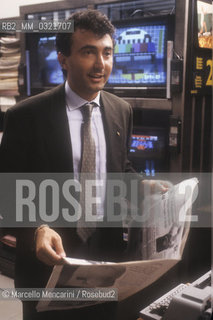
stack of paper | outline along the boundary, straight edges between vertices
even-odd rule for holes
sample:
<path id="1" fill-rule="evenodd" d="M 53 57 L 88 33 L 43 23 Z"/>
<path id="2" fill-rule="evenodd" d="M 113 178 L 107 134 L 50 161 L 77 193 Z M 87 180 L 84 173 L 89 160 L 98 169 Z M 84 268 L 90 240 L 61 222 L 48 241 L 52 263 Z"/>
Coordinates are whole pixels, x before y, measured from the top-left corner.
<path id="1" fill-rule="evenodd" d="M 20 62 L 21 53 L 20 52 L 20 40 L 18 39 L 14 36 L 3 36 L 1 37 L 0 38 L 0 96 L 15 96 L 19 95 L 18 86 L 18 69 Z"/>

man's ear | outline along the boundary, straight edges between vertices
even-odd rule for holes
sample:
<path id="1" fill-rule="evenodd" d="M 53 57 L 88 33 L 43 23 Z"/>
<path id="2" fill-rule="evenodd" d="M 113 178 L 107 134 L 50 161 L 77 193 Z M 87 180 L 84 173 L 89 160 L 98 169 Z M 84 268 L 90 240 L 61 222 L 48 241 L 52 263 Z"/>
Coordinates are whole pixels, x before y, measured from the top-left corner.
<path id="1" fill-rule="evenodd" d="M 66 56 L 60 52 L 58 52 L 58 57 L 57 55 L 58 59 L 58 60 L 60 64 L 62 69 L 67 70 L 66 60 Z"/>

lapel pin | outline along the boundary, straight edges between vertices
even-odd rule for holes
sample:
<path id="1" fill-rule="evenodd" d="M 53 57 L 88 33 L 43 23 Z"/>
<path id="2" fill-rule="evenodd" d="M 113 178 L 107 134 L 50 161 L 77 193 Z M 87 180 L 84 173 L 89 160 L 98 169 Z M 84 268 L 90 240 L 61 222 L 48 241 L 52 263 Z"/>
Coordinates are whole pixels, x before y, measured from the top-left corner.
<path id="1" fill-rule="evenodd" d="M 120 132 L 118 131 L 116 132 L 118 136 L 120 136 Z"/>

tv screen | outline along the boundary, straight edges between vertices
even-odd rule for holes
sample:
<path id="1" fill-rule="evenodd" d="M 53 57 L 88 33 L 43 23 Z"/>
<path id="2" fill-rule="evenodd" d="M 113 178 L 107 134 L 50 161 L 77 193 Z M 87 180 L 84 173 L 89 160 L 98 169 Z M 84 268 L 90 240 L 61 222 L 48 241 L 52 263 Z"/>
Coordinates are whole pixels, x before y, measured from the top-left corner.
<path id="1" fill-rule="evenodd" d="M 43 81 L 45 85 L 52 85 L 62 83 L 64 79 L 62 71 L 59 63 L 57 59 L 57 54 L 55 48 L 55 36 L 51 36 L 53 37 L 42 37 L 39 39 L 38 46 L 38 55 L 40 59 L 40 65 L 39 63 L 40 72 L 40 76 Z"/>
<path id="2" fill-rule="evenodd" d="M 135 156 L 140 157 L 145 157 L 145 155 L 148 155 L 150 158 L 150 154 L 153 155 L 156 151 L 160 151 L 159 138 L 158 136 L 152 135 L 143 135 L 133 134 L 132 136 L 132 140 L 130 152 L 134 153 Z"/>
<path id="3" fill-rule="evenodd" d="M 204 1 L 197 1 L 197 13 L 198 33 L 198 41 L 199 47 L 204 48 L 212 49 L 213 47 L 212 24 L 213 5 Z"/>
<path id="4" fill-rule="evenodd" d="M 55 35 L 51 34 L 30 34 L 31 37 L 28 37 L 27 42 L 27 47 L 29 50 L 29 58 L 30 86 L 32 95 L 38 91 L 42 91 L 46 89 L 57 85 L 63 82 L 64 80 L 63 74 L 59 63 L 57 59 L 57 55 L 55 47 Z"/>
<path id="5" fill-rule="evenodd" d="M 139 26 L 137 27 L 133 26 L 122 28 L 117 28 L 116 37 L 116 43 L 114 51 L 114 64 L 112 73 L 109 78 L 108 84 L 116 85 L 117 84 L 142 86 L 146 85 L 150 86 L 157 85 L 165 85 L 166 81 L 166 67 L 165 63 L 166 51 L 165 39 L 166 27 L 165 25 L 150 25 L 148 26 Z"/>
<path id="6" fill-rule="evenodd" d="M 145 90 L 149 90 L 146 94 L 153 94 L 160 97 L 166 93 L 167 69 L 167 40 L 170 40 L 168 29 L 170 24 L 168 16 L 158 17 L 146 18 L 128 21 L 125 20 L 114 24 L 116 28 L 116 33 L 114 53 L 114 60 L 113 69 L 106 86 L 109 90 L 113 88 L 116 92 L 123 89 L 123 95 L 142 96 L 145 94 Z"/>
<path id="7" fill-rule="evenodd" d="M 133 134 L 131 139 L 131 143 L 130 152 L 132 156 L 132 157 L 147 158 L 162 158 L 165 154 L 165 137 L 163 133 L 162 132 L 147 134 L 142 132 L 139 134 Z"/>
<path id="8" fill-rule="evenodd" d="M 168 146 L 167 139 L 168 141 L 166 129 L 162 128 L 150 127 L 134 127 L 131 139 L 131 143 L 129 151 L 129 157 L 135 169 L 140 172 L 144 172 L 148 175 L 154 175 L 156 171 L 160 172 L 166 170 L 168 165 L 167 160 L 167 148 Z"/>

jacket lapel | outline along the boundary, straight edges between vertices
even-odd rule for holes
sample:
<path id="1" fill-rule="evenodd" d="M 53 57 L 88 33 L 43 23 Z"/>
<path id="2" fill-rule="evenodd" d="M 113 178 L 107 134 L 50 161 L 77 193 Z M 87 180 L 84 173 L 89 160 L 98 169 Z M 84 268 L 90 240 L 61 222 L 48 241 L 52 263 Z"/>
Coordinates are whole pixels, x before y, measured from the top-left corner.
<path id="1" fill-rule="evenodd" d="M 121 127 L 120 120 L 120 115 L 117 108 L 116 103 L 105 94 L 104 91 L 101 91 L 101 99 L 103 119 L 105 134 L 107 150 L 107 172 L 121 172 L 122 158 L 121 150 L 122 150 L 121 146 L 123 135 L 123 130 L 125 130 Z"/>
<path id="2" fill-rule="evenodd" d="M 47 126 L 46 143 L 48 151 L 49 156 L 52 160 L 51 167 L 53 172 L 73 172 L 72 148 L 71 143 L 70 135 L 69 126 L 68 120 L 66 112 L 65 91 L 64 84 L 57 87 L 54 92 L 50 97 L 50 112 L 48 112 L 47 120 L 48 124 Z"/>

